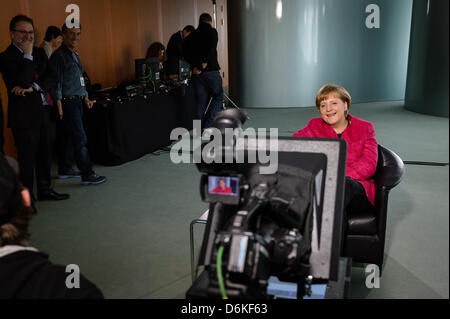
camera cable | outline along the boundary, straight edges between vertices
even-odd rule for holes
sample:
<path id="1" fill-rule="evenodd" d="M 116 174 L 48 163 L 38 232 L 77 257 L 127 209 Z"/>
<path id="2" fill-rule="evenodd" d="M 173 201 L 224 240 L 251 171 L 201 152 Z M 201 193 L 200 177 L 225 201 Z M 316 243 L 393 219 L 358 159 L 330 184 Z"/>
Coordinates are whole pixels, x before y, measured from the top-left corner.
<path id="1" fill-rule="evenodd" d="M 217 262 L 216 266 L 217 276 L 219 287 L 222 297 L 222 299 L 228 299 L 226 292 L 224 281 L 222 273 L 222 257 L 224 250 L 224 246 L 220 246 L 218 250 L 217 257 Z"/>

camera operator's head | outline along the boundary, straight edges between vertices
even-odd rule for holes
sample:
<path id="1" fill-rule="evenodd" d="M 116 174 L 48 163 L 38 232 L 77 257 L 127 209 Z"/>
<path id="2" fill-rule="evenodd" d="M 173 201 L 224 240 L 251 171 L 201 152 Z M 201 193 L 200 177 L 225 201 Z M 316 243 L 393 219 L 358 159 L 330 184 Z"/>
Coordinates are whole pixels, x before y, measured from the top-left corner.
<path id="1" fill-rule="evenodd" d="M 8 160 L 2 155 L 0 155 L 0 242 L 0 247 L 8 245 L 16 245 L 27 246 L 30 235 L 28 231 L 29 222 L 36 211 L 31 204 L 31 199 L 28 190 L 21 185 L 18 179 L 17 171 L 14 170 L 12 166 L 17 166 L 17 162 L 9 158 Z"/>

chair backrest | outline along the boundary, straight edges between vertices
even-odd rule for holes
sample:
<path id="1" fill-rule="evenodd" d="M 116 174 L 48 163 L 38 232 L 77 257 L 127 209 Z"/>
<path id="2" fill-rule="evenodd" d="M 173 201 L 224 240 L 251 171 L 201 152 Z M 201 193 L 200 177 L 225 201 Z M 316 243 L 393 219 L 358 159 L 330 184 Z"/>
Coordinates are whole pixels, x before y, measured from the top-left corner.
<path id="1" fill-rule="evenodd" d="M 387 191 L 398 185 L 402 180 L 405 173 L 405 166 L 401 158 L 395 153 L 382 145 L 378 145 L 378 153 L 379 155 L 376 173 L 374 177 L 377 187 L 384 187 Z"/>

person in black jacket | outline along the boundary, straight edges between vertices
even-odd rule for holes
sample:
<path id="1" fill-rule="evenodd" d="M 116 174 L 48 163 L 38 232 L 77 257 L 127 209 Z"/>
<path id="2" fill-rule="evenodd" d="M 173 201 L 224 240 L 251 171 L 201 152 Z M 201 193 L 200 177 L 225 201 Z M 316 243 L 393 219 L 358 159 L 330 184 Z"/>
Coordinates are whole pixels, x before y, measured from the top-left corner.
<path id="1" fill-rule="evenodd" d="M 177 79 L 179 74 L 179 60 L 183 59 L 183 41 L 196 29 L 192 25 L 188 25 L 181 31 L 176 32 L 171 36 L 167 45 L 166 56 L 167 54 L 167 60 L 164 67 L 169 78 L 173 79 Z"/>
<path id="2" fill-rule="evenodd" d="M 183 49 L 184 57 L 191 67 L 192 71 L 192 79 L 195 87 L 197 103 L 197 118 L 202 120 L 202 126 L 206 128 L 210 127 L 217 112 L 219 112 L 222 106 L 224 94 L 223 95 L 222 79 L 219 71 L 220 67 L 217 58 L 218 33 L 212 26 L 212 18 L 208 13 L 204 13 L 200 16 L 198 28 L 184 41 Z M 210 97 L 212 98 L 208 112 L 206 112 Z"/>
<path id="3" fill-rule="evenodd" d="M 29 191 L 21 186 L 16 174 L 19 165 L 11 158 L 7 159 L 0 153 L 0 279 L 0 299 L 98 299 L 103 298 L 102 292 L 79 272 L 79 267 L 73 264 L 66 267 L 54 264 L 49 261 L 47 254 L 40 252 L 35 248 L 29 246 L 30 235 L 28 229 L 30 220 L 37 213 L 31 203 Z"/>
<path id="4" fill-rule="evenodd" d="M 32 19 L 22 15 L 18 15 L 11 20 L 10 25 L 11 45 L 2 53 L 3 77 L 8 93 L 8 125 L 12 130 L 15 145 L 18 152 L 18 160 L 21 166 L 20 181 L 30 190 L 33 199 L 34 170 L 36 172 L 38 200 L 61 200 L 69 198 L 69 194 L 59 194 L 51 188 L 51 166 L 56 120 L 56 110 L 48 93 L 56 81 L 48 70 L 48 59 L 43 49 L 34 46 L 34 28 Z"/>

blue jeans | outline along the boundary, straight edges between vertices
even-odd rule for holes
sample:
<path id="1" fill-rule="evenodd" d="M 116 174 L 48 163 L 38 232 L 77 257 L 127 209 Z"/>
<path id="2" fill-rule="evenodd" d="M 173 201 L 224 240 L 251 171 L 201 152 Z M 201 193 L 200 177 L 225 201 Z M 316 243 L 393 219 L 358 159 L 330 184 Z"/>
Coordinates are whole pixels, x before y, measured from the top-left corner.
<path id="1" fill-rule="evenodd" d="M 72 164 L 74 157 L 74 153 L 73 146 L 72 142 L 68 139 L 64 123 L 63 121 L 58 119 L 56 127 L 56 145 L 58 161 L 58 174 L 63 175 L 72 169 Z"/>
<path id="2" fill-rule="evenodd" d="M 192 78 L 194 83 L 196 95 L 197 103 L 197 119 L 202 119 L 202 126 L 206 128 L 211 127 L 215 116 L 221 110 L 224 96 L 222 84 L 222 79 L 219 71 L 211 71 L 209 72 L 204 72 L 199 75 L 193 75 Z M 207 114 L 205 116 L 205 112 L 209 102 L 210 97 L 213 97 Z"/>
<path id="3" fill-rule="evenodd" d="M 59 172 L 62 173 L 71 169 L 72 167 L 73 156 L 75 156 L 75 161 L 81 172 L 82 177 L 87 177 L 93 174 L 92 165 L 87 147 L 87 139 L 83 125 L 83 102 L 80 100 L 69 100 L 67 101 L 63 101 L 62 105 L 63 109 L 63 117 L 60 123 L 61 129 L 62 127 L 63 136 L 61 136 L 60 148 Z"/>

